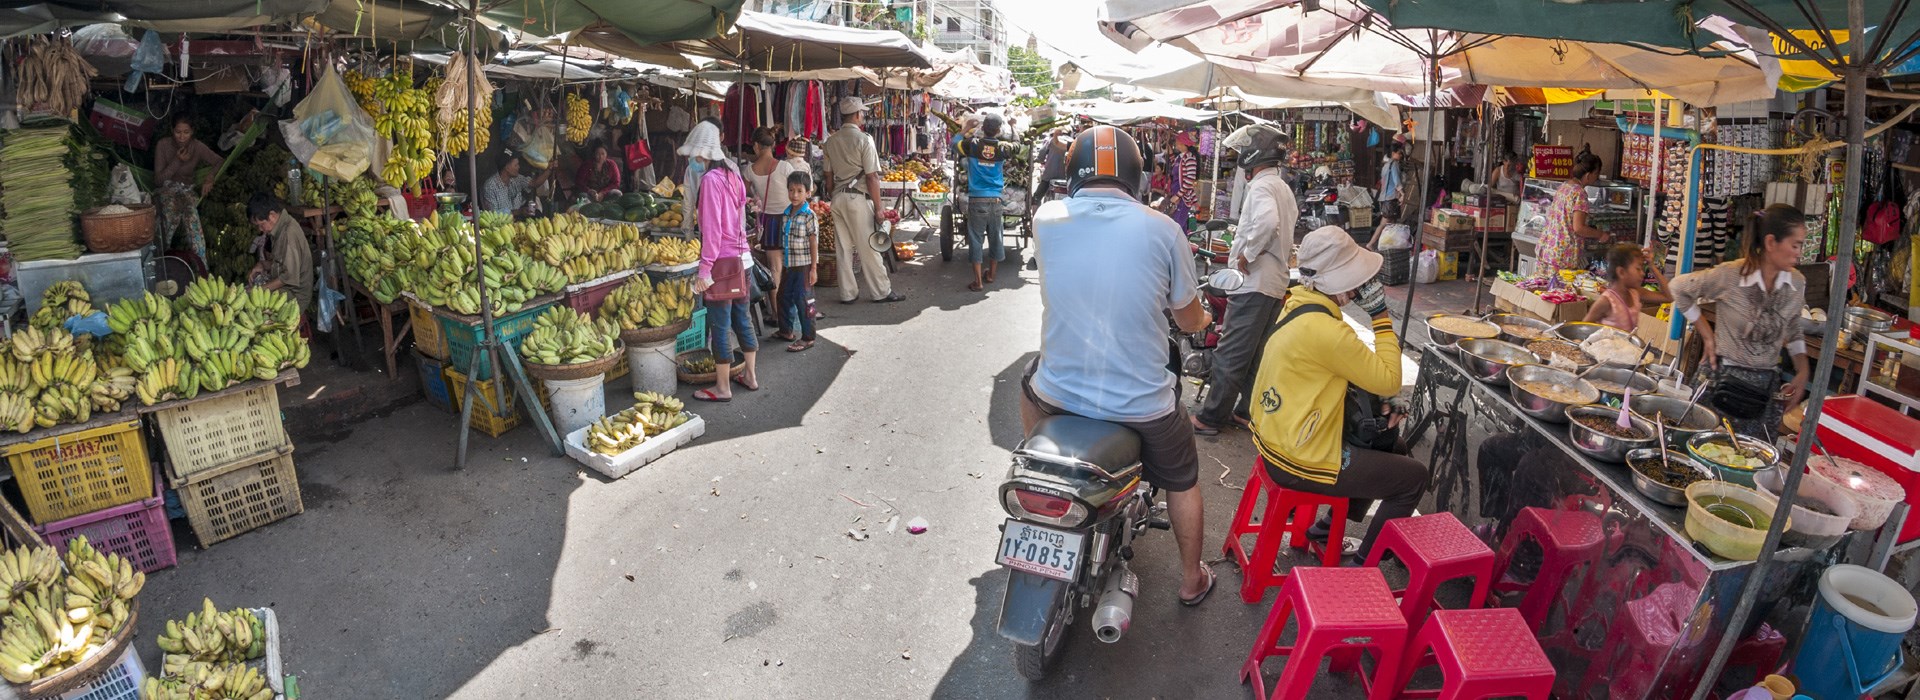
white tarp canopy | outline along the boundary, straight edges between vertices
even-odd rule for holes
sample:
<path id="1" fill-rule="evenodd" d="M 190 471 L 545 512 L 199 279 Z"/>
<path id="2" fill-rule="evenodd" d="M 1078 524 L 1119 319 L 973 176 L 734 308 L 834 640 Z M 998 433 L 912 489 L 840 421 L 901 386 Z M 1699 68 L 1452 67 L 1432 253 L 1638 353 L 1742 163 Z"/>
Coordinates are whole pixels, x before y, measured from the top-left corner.
<path id="1" fill-rule="evenodd" d="M 1313 83 L 1401 94 L 1419 94 L 1427 88 L 1431 56 L 1442 56 L 1438 70 L 1441 87 L 1473 84 L 1512 87 L 1625 88 L 1661 89 L 1677 98 L 1704 106 L 1771 98 L 1778 73 L 1771 59 L 1743 49 L 1732 26 L 1719 19 L 1701 28 L 1727 38 L 1730 55 L 1713 58 L 1620 45 L 1451 33 L 1437 30 L 1396 30 L 1355 0 L 1321 0 L 1311 12 L 1298 0 L 1108 0 L 1103 28 L 1122 45 L 1133 47 L 1155 40 L 1189 50 L 1211 61 L 1231 59 L 1250 63 L 1262 71 Z"/>
<path id="2" fill-rule="evenodd" d="M 729 34 L 699 41 L 680 42 L 676 45 L 687 54 L 727 60 L 749 69 L 793 72 L 852 67 L 883 68 L 904 67 L 929 69 L 933 65 L 911 39 L 897 31 L 861 29 L 831 25 L 758 12 L 744 11 Z"/>
<path id="3" fill-rule="evenodd" d="M 500 54 L 483 69 L 488 76 L 501 79 L 548 80 L 567 82 L 638 81 L 683 90 L 697 89 L 702 93 L 717 97 L 722 94 L 707 83 L 698 81 L 670 68 L 619 58 L 591 60 L 575 56 L 561 56 L 542 51 L 517 50 Z M 452 53 L 415 53 L 411 56 L 416 60 L 434 65 L 444 65 L 451 60 Z"/>
<path id="4" fill-rule="evenodd" d="M 1100 86 L 1085 79 L 1091 77 L 1104 82 L 1160 90 L 1183 92 L 1195 97 L 1216 97 L 1227 94 L 1275 100 L 1298 100 L 1312 105 L 1338 104 L 1380 127 L 1391 130 L 1400 129 L 1396 112 L 1387 106 L 1380 94 L 1372 90 L 1314 83 L 1268 71 L 1256 62 L 1214 57 L 1205 59 L 1172 47 L 1156 46 L 1145 51 L 1141 56 L 1151 62 L 1126 62 L 1098 63 L 1085 59 L 1076 59 L 1063 65 L 1060 70 L 1063 82 L 1071 89 L 1094 89 Z"/>
<path id="5" fill-rule="evenodd" d="M 1061 113 L 1085 117 L 1101 123 L 1117 125 L 1128 125 L 1158 118 L 1168 118 L 1190 123 L 1198 123 L 1214 119 L 1219 116 L 1218 112 L 1197 109 L 1174 103 L 1154 102 L 1121 103 L 1102 99 L 1069 101 L 1061 103 L 1058 109 Z"/>

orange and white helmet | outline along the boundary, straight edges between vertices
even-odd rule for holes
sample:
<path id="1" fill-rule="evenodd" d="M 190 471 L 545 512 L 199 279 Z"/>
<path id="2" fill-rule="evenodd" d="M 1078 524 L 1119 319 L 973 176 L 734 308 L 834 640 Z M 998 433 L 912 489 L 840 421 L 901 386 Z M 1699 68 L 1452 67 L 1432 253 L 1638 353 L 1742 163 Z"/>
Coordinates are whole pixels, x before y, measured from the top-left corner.
<path id="1" fill-rule="evenodd" d="M 1075 139 L 1067 154 L 1068 188 L 1070 195 L 1077 195 L 1081 188 L 1094 184 L 1116 186 L 1137 199 L 1144 163 L 1135 139 L 1121 129 L 1106 125 L 1096 125 L 1081 132 Z"/>

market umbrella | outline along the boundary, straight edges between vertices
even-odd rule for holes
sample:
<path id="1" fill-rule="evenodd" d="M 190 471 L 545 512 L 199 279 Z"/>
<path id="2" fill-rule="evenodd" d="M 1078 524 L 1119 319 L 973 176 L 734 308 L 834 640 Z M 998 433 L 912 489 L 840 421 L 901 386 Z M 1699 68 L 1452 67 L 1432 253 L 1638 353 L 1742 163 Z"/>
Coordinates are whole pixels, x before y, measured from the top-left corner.
<path id="1" fill-rule="evenodd" d="M 798 71 L 852 67 L 887 68 L 895 67 L 930 68 L 933 64 L 912 40 L 899 32 L 890 30 L 872 30 L 838 26 L 749 11 L 742 13 L 732 32 L 698 41 L 681 42 L 680 46 L 687 54 L 731 61 L 744 67 L 767 70 Z"/>
<path id="2" fill-rule="evenodd" d="M 1182 93 L 1205 98 L 1238 95 L 1265 100 L 1300 100 L 1341 105 L 1382 128 L 1398 131 L 1400 120 L 1387 106 L 1377 91 L 1311 82 L 1270 70 L 1253 61 L 1215 57 L 1200 57 L 1180 49 L 1162 46 L 1148 51 L 1140 61 L 1098 61 L 1079 57 L 1063 63 L 1059 71 L 1064 81 L 1091 77 L 1109 83 Z"/>
<path id="3" fill-rule="evenodd" d="M 703 39 L 725 33 L 740 15 L 744 0 L 544 0 L 536 3 L 523 0 L 426 0 L 432 3 L 463 11 L 477 6 L 479 16 L 489 22 L 535 36 L 552 36 L 596 25 L 610 28 L 636 44 L 645 45 L 674 41 Z M 157 3 L 179 0 L 149 0 Z"/>
<path id="4" fill-rule="evenodd" d="M 0 2 L 0 39 L 47 32 L 60 28 L 104 22 L 123 23 L 164 32 L 221 32 L 280 22 L 322 11 L 329 0 L 199 0 L 191 3 L 178 0 L 56 0 L 48 2 Z"/>

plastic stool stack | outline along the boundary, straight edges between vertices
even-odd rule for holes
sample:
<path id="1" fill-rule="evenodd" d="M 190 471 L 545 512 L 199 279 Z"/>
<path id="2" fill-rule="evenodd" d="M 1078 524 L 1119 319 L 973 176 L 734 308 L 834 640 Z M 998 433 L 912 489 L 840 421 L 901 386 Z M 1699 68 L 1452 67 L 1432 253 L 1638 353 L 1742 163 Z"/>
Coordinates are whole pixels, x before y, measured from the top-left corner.
<path id="1" fill-rule="evenodd" d="M 1359 671 L 1360 652 L 1371 650 L 1377 655 L 1376 671 L 1369 687 L 1369 700 L 1383 700 L 1394 696 L 1394 678 L 1407 642 L 1407 624 L 1381 572 L 1376 568 L 1304 567 L 1295 569 L 1282 585 L 1281 593 L 1267 619 L 1242 670 L 1242 681 L 1252 684 L 1257 697 L 1281 700 L 1307 697 L 1323 658 L 1332 660 L 1331 671 Z M 1285 656 L 1286 665 L 1269 694 L 1261 668 L 1262 661 L 1273 656 Z M 1278 645 L 1290 617 L 1298 617 L 1294 646 Z"/>
<path id="2" fill-rule="evenodd" d="M 1494 552 L 1449 512 L 1393 520 L 1385 524 L 1366 561 L 1368 567 L 1377 567 L 1384 554 L 1390 552 L 1409 570 L 1408 586 L 1401 594 L 1401 609 L 1411 629 L 1418 631 L 1434 607 L 1433 597 L 1441 583 L 1457 578 L 1470 577 L 1474 580 L 1474 589 L 1466 608 L 1479 608 L 1484 606 L 1492 582 L 1495 563 Z"/>

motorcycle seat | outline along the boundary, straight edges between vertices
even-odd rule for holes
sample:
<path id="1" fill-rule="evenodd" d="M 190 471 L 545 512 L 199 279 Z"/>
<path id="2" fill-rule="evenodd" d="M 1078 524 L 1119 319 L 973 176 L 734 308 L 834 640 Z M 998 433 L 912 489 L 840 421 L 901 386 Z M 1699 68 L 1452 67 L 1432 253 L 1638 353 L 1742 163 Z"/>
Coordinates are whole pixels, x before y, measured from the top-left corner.
<path id="1" fill-rule="evenodd" d="M 1044 417 L 1036 426 L 1021 448 L 1025 452 L 1087 462 L 1115 474 L 1139 464 L 1140 440 L 1137 433 L 1121 425 L 1072 415 Z"/>

